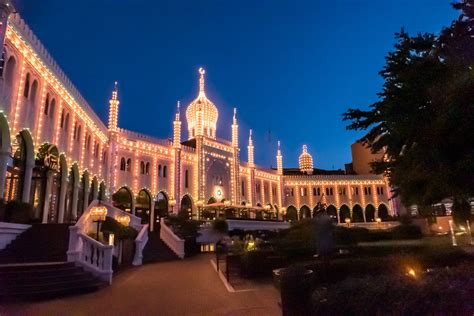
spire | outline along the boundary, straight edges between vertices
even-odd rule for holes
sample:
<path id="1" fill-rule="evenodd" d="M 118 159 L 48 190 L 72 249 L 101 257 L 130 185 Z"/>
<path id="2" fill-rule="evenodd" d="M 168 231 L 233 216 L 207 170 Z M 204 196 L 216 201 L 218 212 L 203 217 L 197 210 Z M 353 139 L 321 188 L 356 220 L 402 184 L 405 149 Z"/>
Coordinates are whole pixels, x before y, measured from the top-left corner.
<path id="1" fill-rule="evenodd" d="M 252 129 L 250 129 L 249 137 L 248 152 L 248 164 L 250 168 L 254 167 L 254 149 L 252 137 Z"/>
<path id="2" fill-rule="evenodd" d="M 238 147 L 238 126 L 237 122 L 236 113 L 237 111 L 235 107 L 234 110 L 233 120 L 232 129 L 232 143 L 233 147 Z"/>
<path id="3" fill-rule="evenodd" d="M 110 131 L 115 132 L 117 131 L 118 123 L 118 108 L 120 101 L 119 103 L 118 96 L 118 83 L 119 82 L 115 81 L 111 99 L 109 101 L 109 125 L 108 127 Z"/>
<path id="4" fill-rule="evenodd" d="M 181 130 L 180 111 L 180 101 L 177 101 L 177 110 L 175 118 L 175 120 L 173 123 L 173 147 L 176 148 L 180 148 L 181 146 Z"/>
<path id="5" fill-rule="evenodd" d="M 277 171 L 279 175 L 282 175 L 283 173 L 283 167 L 282 163 L 283 163 L 282 159 L 283 159 L 281 152 L 281 145 L 280 141 L 278 141 L 277 154 L 276 159 L 277 157 Z"/>
<path id="6" fill-rule="evenodd" d="M 199 68 L 200 78 L 199 80 L 200 86 L 199 94 L 205 96 L 204 85 L 205 87 L 205 79 L 204 77 L 205 73 L 205 69 L 201 67 Z"/>

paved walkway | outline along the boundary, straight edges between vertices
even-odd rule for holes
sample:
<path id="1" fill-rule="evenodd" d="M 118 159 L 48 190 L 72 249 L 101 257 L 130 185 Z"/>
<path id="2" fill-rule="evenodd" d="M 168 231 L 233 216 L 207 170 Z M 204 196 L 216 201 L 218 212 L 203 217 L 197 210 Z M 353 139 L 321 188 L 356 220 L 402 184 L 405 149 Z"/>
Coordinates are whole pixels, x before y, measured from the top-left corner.
<path id="1" fill-rule="evenodd" d="M 197 257 L 178 261 L 150 264 L 123 272 L 116 276 L 112 285 L 96 292 L 78 296 L 42 302 L 4 306 L 0 306 L 0 315 L 130 315 L 258 315 L 281 315 L 280 309 L 277 302 L 279 293 L 271 284 L 260 285 L 258 290 L 229 293 L 210 264 L 211 256 L 202 255 Z"/>

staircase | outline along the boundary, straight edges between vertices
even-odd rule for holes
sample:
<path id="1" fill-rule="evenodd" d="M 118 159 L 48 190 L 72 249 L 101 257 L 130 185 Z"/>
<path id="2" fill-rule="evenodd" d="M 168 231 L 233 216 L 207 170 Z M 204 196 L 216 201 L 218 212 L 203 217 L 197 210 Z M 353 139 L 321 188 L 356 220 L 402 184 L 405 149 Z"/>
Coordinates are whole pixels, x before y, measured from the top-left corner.
<path id="1" fill-rule="evenodd" d="M 162 262 L 168 261 L 179 260 L 180 258 L 161 240 L 160 235 L 160 224 L 157 224 L 153 232 L 149 232 L 148 241 L 143 251 L 143 263 Z"/>
<path id="2" fill-rule="evenodd" d="M 55 298 L 70 295 L 75 295 L 94 291 L 104 284 L 104 283 L 71 262 L 69 263 L 62 262 L 60 263 L 50 263 L 0 266 L 0 303 L 5 302 L 28 300 L 35 300 Z"/>
<path id="3" fill-rule="evenodd" d="M 9 244 L 0 253 L 0 264 L 15 263 L 40 262 L 46 262 L 67 261 L 66 253 L 68 248 L 69 233 L 68 224 L 35 224 L 19 236 Z"/>
<path id="4" fill-rule="evenodd" d="M 98 289 L 104 282 L 91 274 L 76 266 L 74 262 L 66 262 L 69 238 L 69 224 L 34 224 L 9 244 L 0 253 L 0 303 L 16 300 L 26 300 L 45 299 L 88 292 Z"/>

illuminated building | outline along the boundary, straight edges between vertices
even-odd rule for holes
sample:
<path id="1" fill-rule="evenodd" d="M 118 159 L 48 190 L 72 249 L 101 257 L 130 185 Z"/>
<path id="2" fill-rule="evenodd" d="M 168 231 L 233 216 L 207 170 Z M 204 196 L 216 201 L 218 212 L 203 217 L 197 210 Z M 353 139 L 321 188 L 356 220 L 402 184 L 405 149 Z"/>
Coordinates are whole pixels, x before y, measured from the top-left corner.
<path id="1" fill-rule="evenodd" d="M 60 222 L 75 221 L 94 198 L 111 199 L 116 206 L 139 215 L 152 226 L 162 216 L 169 212 L 187 211 L 195 218 L 199 217 L 198 205 L 203 208 L 212 204 L 251 209 L 256 212 L 265 212 L 264 218 L 274 219 L 311 217 L 319 202 L 326 204 L 329 213 L 341 221 L 349 215 L 353 221 L 373 221 L 381 214 L 393 214 L 388 202 L 389 188 L 386 180 L 381 176 L 348 174 L 341 170 L 327 171 L 313 168 L 313 159 L 305 145 L 299 160 L 299 169 L 284 168 L 280 143 L 276 149 L 276 169 L 259 167 L 254 161 L 254 150 L 258 150 L 258 144 L 254 145 L 251 130 L 247 146 L 247 162 L 241 161 L 237 113 L 235 109 L 230 129 L 232 133 L 231 141 L 219 139 L 217 130 L 218 108 L 205 94 L 205 69 L 199 68 L 199 93 L 184 111 L 189 132 L 185 141 L 182 136 L 181 109 L 179 103 L 172 123 L 173 133 L 171 140 L 152 137 L 119 127 L 120 107 L 133 105 L 120 103 L 120 92 L 116 84 L 109 102 L 109 115 L 108 126 L 101 121 L 18 14 L 10 14 L 7 24 L 6 14 L 2 22 L 3 58 L 1 62 L 0 89 L 0 193 L 6 200 L 17 199 L 34 204 L 34 218 L 42 222 Z M 10 13 L 8 7 L 2 7 L 4 12 Z"/>

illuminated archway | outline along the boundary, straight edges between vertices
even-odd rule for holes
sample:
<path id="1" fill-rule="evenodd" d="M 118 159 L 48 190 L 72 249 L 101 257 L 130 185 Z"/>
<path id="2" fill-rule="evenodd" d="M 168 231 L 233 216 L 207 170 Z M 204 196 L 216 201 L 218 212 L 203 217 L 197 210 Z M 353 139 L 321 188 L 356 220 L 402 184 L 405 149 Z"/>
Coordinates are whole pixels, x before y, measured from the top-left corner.
<path id="1" fill-rule="evenodd" d="M 326 211 L 327 215 L 332 218 L 334 222 L 337 222 L 337 209 L 334 205 L 330 204 L 332 205 L 327 206 Z M 341 219 L 342 221 L 342 218 Z"/>
<path id="2" fill-rule="evenodd" d="M 306 218 L 311 218 L 311 210 L 307 205 L 303 205 L 300 209 L 299 216 L 300 214 L 299 218 L 300 220 Z"/>
<path id="3" fill-rule="evenodd" d="M 132 202 L 133 196 L 131 190 L 126 187 L 121 187 L 117 192 L 112 195 L 112 201 L 114 206 L 124 211 L 131 213 L 132 211 Z"/>
<path id="4" fill-rule="evenodd" d="M 352 218 L 352 222 L 364 222 L 364 218 L 363 211 L 362 207 L 359 205 L 357 204 L 353 206 Z"/>
<path id="5" fill-rule="evenodd" d="M 193 207 L 192 198 L 187 194 L 186 194 L 181 198 L 180 215 L 182 216 L 190 219 L 192 217 Z"/>
<path id="6" fill-rule="evenodd" d="M 136 197 L 135 206 L 135 215 L 141 218 L 141 223 L 144 224 L 149 224 L 150 222 L 151 210 L 151 197 L 150 193 L 146 190 L 145 189 L 141 189 Z"/>
<path id="7" fill-rule="evenodd" d="M 382 203 L 382 204 L 379 205 L 378 210 L 378 217 L 381 218 L 382 221 L 386 221 L 389 220 L 389 214 L 388 209 L 386 205 Z"/>
<path id="8" fill-rule="evenodd" d="M 298 213 L 296 207 L 292 205 L 291 205 L 287 208 L 286 213 L 286 220 L 292 222 L 298 220 Z"/>
<path id="9" fill-rule="evenodd" d="M 372 204 L 368 204 L 366 207 L 365 211 L 366 219 L 367 222 L 374 222 L 375 220 L 375 208 Z"/>

